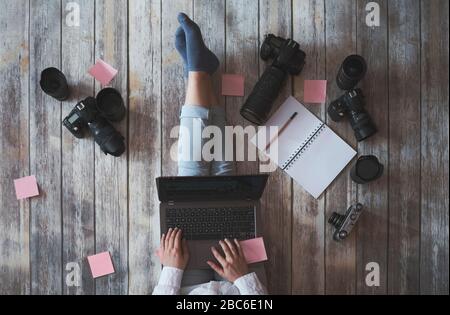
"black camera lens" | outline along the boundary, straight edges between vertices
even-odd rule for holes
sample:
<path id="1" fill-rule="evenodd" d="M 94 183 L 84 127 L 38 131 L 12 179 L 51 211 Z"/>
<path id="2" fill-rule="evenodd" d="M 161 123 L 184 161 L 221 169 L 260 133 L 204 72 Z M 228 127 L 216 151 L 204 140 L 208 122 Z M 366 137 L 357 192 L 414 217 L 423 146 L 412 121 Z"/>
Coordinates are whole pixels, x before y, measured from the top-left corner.
<path id="1" fill-rule="evenodd" d="M 62 72 L 55 68 L 51 67 L 45 69 L 41 72 L 40 83 L 41 89 L 47 94 L 51 96 L 60 101 L 66 100 L 69 96 L 69 90 L 66 78 Z"/>
<path id="2" fill-rule="evenodd" d="M 242 107 L 240 112 L 243 117 L 254 124 L 259 125 L 265 123 L 271 110 L 273 103 L 277 97 L 280 90 L 285 81 L 287 74 L 281 69 L 274 67 L 267 68 Z"/>
<path id="3" fill-rule="evenodd" d="M 97 95 L 96 99 L 97 103 L 97 107 L 104 117 L 110 121 L 115 122 L 121 121 L 125 117 L 126 111 L 122 97 L 120 93 L 116 89 L 112 88 L 103 88 Z"/>
<path id="4" fill-rule="evenodd" d="M 105 154 L 109 154 L 113 156 L 117 157 L 125 152 L 125 147 L 124 138 L 104 117 L 98 116 L 95 121 L 89 123 L 88 125 L 94 137 L 95 142 L 99 145 L 101 149 Z"/>
<path id="5" fill-rule="evenodd" d="M 375 134 L 377 130 L 370 117 L 366 112 L 350 112 L 351 114 L 350 119 L 350 123 L 355 135 L 357 141 L 359 142 L 364 140 Z"/>
<path id="6" fill-rule="evenodd" d="M 367 70 L 367 66 L 366 62 L 362 56 L 356 55 L 350 55 L 345 59 L 340 68 L 336 79 L 338 87 L 343 90 L 349 90 L 354 88 L 358 83 L 365 75 Z"/>
<path id="7" fill-rule="evenodd" d="M 339 229 L 344 221 L 346 216 L 338 214 L 337 212 L 333 212 L 328 221 L 328 223 L 335 227 L 337 229 Z"/>

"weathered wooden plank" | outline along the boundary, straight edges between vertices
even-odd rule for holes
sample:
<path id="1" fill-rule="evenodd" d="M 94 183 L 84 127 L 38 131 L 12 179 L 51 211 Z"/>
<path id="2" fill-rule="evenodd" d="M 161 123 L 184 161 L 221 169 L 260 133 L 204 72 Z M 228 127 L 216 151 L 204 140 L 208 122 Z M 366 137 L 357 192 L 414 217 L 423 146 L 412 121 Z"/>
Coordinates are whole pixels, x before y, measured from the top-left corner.
<path id="1" fill-rule="evenodd" d="M 449 78 L 448 70 L 449 64 L 449 2 L 440 0 L 436 1 L 421 1 L 421 92 L 421 216 L 420 289 L 422 294 L 449 294 L 449 189 L 448 185 L 449 169 Z"/>
<path id="2" fill-rule="evenodd" d="M 2 0 L 0 4 L 1 9 L 0 14 L 1 27 L 0 48 L 0 112 L 0 148 L 1 152 L 0 179 L 0 294 L 30 294 L 29 234 L 29 201 L 25 200 L 18 202 L 14 193 L 13 179 L 29 175 L 29 113 L 29 57 L 29 26 L 28 22 L 29 2 L 25 0 L 11 2 Z"/>
<path id="3" fill-rule="evenodd" d="M 40 191 L 40 196 L 31 200 L 31 241 L 31 294 L 62 294 L 62 268 L 61 183 L 61 103 L 44 93 L 39 86 L 40 71 L 50 66 L 61 67 L 61 61 L 60 39 L 61 35 L 61 1 L 30 1 L 30 69 L 34 69 L 30 73 L 30 135 L 30 168 L 31 174 L 35 174 L 39 183 Z"/>
<path id="4" fill-rule="evenodd" d="M 227 119 L 229 125 L 245 127 L 252 124 L 242 117 L 239 112 L 241 107 L 251 91 L 258 78 L 259 72 L 259 49 L 258 16 L 257 14 L 259 5 L 258 0 L 241 1 L 239 0 L 228 0 L 226 4 L 226 73 L 233 73 L 245 75 L 245 93 L 244 97 L 226 97 Z M 237 140 L 235 144 L 237 148 L 245 148 L 244 161 L 237 161 L 236 166 L 236 174 L 254 174 L 258 173 L 259 167 L 257 162 L 253 161 L 248 161 L 247 149 L 251 149 L 256 152 L 253 145 L 249 145 L 247 139 L 243 142 Z"/>
<path id="5" fill-rule="evenodd" d="M 184 0 L 180 1 L 162 1 L 162 11 L 161 15 L 162 23 L 162 46 L 161 50 L 162 58 L 162 118 L 162 174 L 165 176 L 177 176 L 177 163 L 171 158 L 170 149 L 177 149 L 176 143 L 177 139 L 170 139 L 171 129 L 179 125 L 179 113 L 185 99 L 185 86 L 183 70 L 183 62 L 175 47 L 175 32 L 179 25 L 177 18 L 178 12 L 183 12 L 190 16 L 193 14 L 192 5 L 192 0 Z"/>
<path id="6" fill-rule="evenodd" d="M 159 0 L 134 0 L 129 2 L 129 75 L 130 79 L 129 90 L 129 140 L 129 177 L 128 185 L 133 188 L 129 190 L 129 294 L 150 294 L 157 282 L 160 269 L 159 261 L 154 253 L 159 246 L 159 208 L 155 180 L 161 173 L 161 31 L 161 5 Z"/>
<path id="7" fill-rule="evenodd" d="M 193 17 L 200 27 L 205 42 L 209 49 L 215 53 L 220 62 L 219 68 L 213 76 L 213 87 L 218 99 L 220 105 L 225 106 L 225 97 L 221 96 L 221 75 L 224 71 L 225 67 L 225 1 L 219 0 L 197 0 L 193 2 L 194 7 L 193 12 Z"/>
<path id="8" fill-rule="evenodd" d="M 292 215 L 291 192 L 291 178 L 278 168 L 275 172 L 271 173 L 266 188 L 264 196 L 262 200 L 263 232 L 268 253 L 270 259 L 265 265 L 267 277 L 268 288 L 271 294 L 291 294 L 291 240 L 292 234 L 291 225 Z M 291 29 L 292 22 L 291 7 L 291 1 L 287 0 L 279 1 L 261 0 L 259 4 L 260 8 L 259 13 L 259 39 L 261 44 L 264 39 L 264 35 L 270 33 L 287 38 L 292 38 Z M 290 79 L 276 102 L 275 108 L 283 102 L 292 91 L 292 85 Z M 271 61 L 267 63 L 261 60 L 260 65 L 260 76 Z"/>
<path id="9" fill-rule="evenodd" d="M 325 244 L 324 240 L 325 208 L 325 194 L 316 200 L 293 181 L 293 196 L 292 267 L 292 294 L 324 294 L 325 286 L 325 275 L 324 254 Z M 303 101 L 303 85 L 305 79 L 325 79 L 325 7 L 324 0 L 316 0 L 304 1 L 294 0 L 293 5 L 293 27 L 294 39 L 299 42 L 306 55 L 306 64 L 302 74 L 294 79 L 294 95 L 298 100 Z M 324 121 L 326 116 L 325 104 L 305 104 L 306 107 Z"/>
<path id="10" fill-rule="evenodd" d="M 127 158 L 129 151 L 118 157 L 107 156 L 95 145 L 95 233 L 96 245 L 95 249 L 97 252 L 110 251 L 116 271 L 113 275 L 96 280 L 96 293 L 101 294 L 126 294 L 128 289 L 128 210 L 127 193 L 128 189 Z M 115 1 L 97 0 L 95 5 L 96 9 L 95 30 L 95 55 L 109 63 L 119 71 L 111 85 L 121 93 L 127 108 L 128 106 L 128 98 L 127 61 L 128 57 L 127 34 L 127 0 Z M 126 143 L 128 143 L 127 128 L 127 117 L 121 123 L 114 124 L 117 129 L 125 138 Z M 96 82 L 96 91 L 100 91 L 100 85 Z"/>
<path id="11" fill-rule="evenodd" d="M 419 1 L 402 0 L 388 3 L 389 21 L 389 147 L 389 217 L 388 292 L 392 294 L 415 294 L 419 292 L 420 209 L 420 64 L 420 48 Z"/>
<path id="12" fill-rule="evenodd" d="M 67 129 L 62 128 L 62 182 L 63 248 L 63 294 L 91 294 L 95 293 L 94 281 L 88 266 L 85 260 L 86 256 L 93 253 L 95 248 L 94 231 L 94 143 L 91 137 L 80 139 L 75 138 Z M 66 76 L 71 92 L 70 99 L 62 103 L 62 111 L 63 119 L 73 109 L 77 102 L 94 93 L 94 80 L 87 72 L 94 60 L 94 2 L 87 0 L 78 1 L 80 16 L 80 26 L 72 26 L 71 20 L 67 24 L 66 17 L 70 18 L 72 14 L 77 14 L 72 7 L 66 5 L 72 1 L 64 0 L 62 4 L 63 13 L 62 20 L 62 65 L 61 69 Z M 67 263 L 77 263 L 81 269 L 81 274 L 79 286 L 68 286 L 65 280 L 72 269 L 66 270 Z M 90 132 L 85 129 L 85 136 Z"/>
<path id="13" fill-rule="evenodd" d="M 368 65 L 368 70 L 365 78 L 361 81 L 360 85 L 366 98 L 366 109 L 372 118 L 377 127 L 378 131 L 375 135 L 358 144 L 358 151 L 360 155 L 375 155 L 384 166 L 386 171 L 383 177 L 372 183 L 358 186 L 358 202 L 362 203 L 365 207 L 363 215 L 359 219 L 355 232 L 357 237 L 357 294 L 387 294 L 387 263 L 388 207 L 388 109 L 387 61 L 387 1 L 376 1 L 380 7 L 380 27 L 369 27 L 366 23 L 366 4 L 371 1 L 357 1 L 358 32 L 357 45 L 357 52 L 364 57 Z M 367 272 L 364 267 L 370 262 L 377 262 L 380 267 L 380 286 L 367 287 L 365 280 Z"/>
<path id="14" fill-rule="evenodd" d="M 325 5 L 326 19 L 325 23 L 326 33 L 326 75 L 328 82 L 328 100 L 332 101 L 344 93 L 336 85 L 335 79 L 339 68 L 346 56 L 355 53 L 356 49 L 356 2 L 344 0 L 326 0 Z M 326 223 L 325 236 L 326 249 L 325 247 L 326 281 L 325 293 L 334 294 L 353 294 L 355 290 L 356 268 L 355 264 L 356 248 L 356 233 L 351 233 L 344 242 L 335 242 L 332 237 L 335 228 Z M 348 166 L 328 188 L 325 201 L 326 206 L 325 219 L 326 221 L 333 211 L 343 212 L 352 204 L 356 202 L 356 185 L 352 183 L 349 177 L 350 166 Z M 356 147 L 356 140 L 350 125 L 347 121 L 336 123 L 327 117 L 327 124 L 353 147 Z"/>

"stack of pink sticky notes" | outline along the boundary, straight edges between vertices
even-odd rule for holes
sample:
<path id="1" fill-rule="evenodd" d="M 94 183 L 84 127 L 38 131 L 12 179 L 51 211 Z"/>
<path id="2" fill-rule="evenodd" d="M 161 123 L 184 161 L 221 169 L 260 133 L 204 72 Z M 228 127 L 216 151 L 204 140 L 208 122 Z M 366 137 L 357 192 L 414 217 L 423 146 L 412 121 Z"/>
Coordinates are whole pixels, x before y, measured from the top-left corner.
<path id="1" fill-rule="evenodd" d="M 111 257 L 109 252 L 103 252 L 98 254 L 90 256 L 87 257 L 88 262 L 90 267 L 93 278 L 96 278 L 111 274 L 115 272 Z"/>
<path id="2" fill-rule="evenodd" d="M 104 61 L 100 59 L 87 71 L 104 86 L 109 84 L 113 78 L 117 75 L 118 71 L 118 70 L 115 69 L 110 65 Z"/>
<path id="3" fill-rule="evenodd" d="M 264 261 L 268 260 L 263 238 L 259 237 L 260 238 L 256 238 L 243 241 L 239 242 L 244 254 L 247 263 L 250 264 Z"/>
<path id="4" fill-rule="evenodd" d="M 304 83 L 304 102 L 307 103 L 314 103 L 321 104 L 326 102 L 327 82 L 326 80 L 305 80 Z"/>
<path id="5" fill-rule="evenodd" d="M 39 191 L 37 183 L 36 178 L 33 174 L 32 176 L 22 177 L 24 178 L 15 179 L 14 182 L 15 189 L 17 200 L 19 200 L 32 197 L 37 196 L 39 195 Z"/>
<path id="6" fill-rule="evenodd" d="M 223 74 L 222 77 L 222 95 L 227 96 L 244 96 L 244 76 L 236 74 Z"/>

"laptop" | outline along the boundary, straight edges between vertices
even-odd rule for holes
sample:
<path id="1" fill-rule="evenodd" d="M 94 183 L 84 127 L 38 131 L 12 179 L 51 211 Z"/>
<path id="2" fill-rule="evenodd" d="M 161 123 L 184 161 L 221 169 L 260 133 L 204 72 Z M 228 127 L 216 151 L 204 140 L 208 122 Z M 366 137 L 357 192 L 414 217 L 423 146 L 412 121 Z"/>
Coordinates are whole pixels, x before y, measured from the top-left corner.
<path id="1" fill-rule="evenodd" d="M 210 247 L 218 245 L 218 241 L 225 238 L 243 240 L 261 236 L 260 211 L 260 199 L 267 183 L 268 175 L 242 175 L 238 176 L 204 176 L 182 177 L 160 177 L 156 179 L 158 194 L 160 202 L 160 219 L 161 233 L 166 233 L 168 229 L 177 227 L 182 229 L 184 237 L 187 241 L 190 255 L 187 269 L 204 269 L 211 268 L 206 264 L 206 260 L 214 260 Z"/>

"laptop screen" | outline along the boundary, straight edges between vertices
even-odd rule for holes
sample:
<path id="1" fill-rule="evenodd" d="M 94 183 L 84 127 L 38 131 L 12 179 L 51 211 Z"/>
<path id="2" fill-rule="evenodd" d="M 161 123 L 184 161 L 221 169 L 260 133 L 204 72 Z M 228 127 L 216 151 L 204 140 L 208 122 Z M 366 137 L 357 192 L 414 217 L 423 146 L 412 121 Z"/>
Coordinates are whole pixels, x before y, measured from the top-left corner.
<path id="1" fill-rule="evenodd" d="M 244 175 L 242 176 L 216 176 L 194 177 L 160 177 L 156 179 L 159 198 L 161 202 L 176 201 L 192 201 L 199 200 L 203 201 L 216 200 L 256 200 L 260 199 L 265 187 L 267 181 L 268 175 Z"/>

